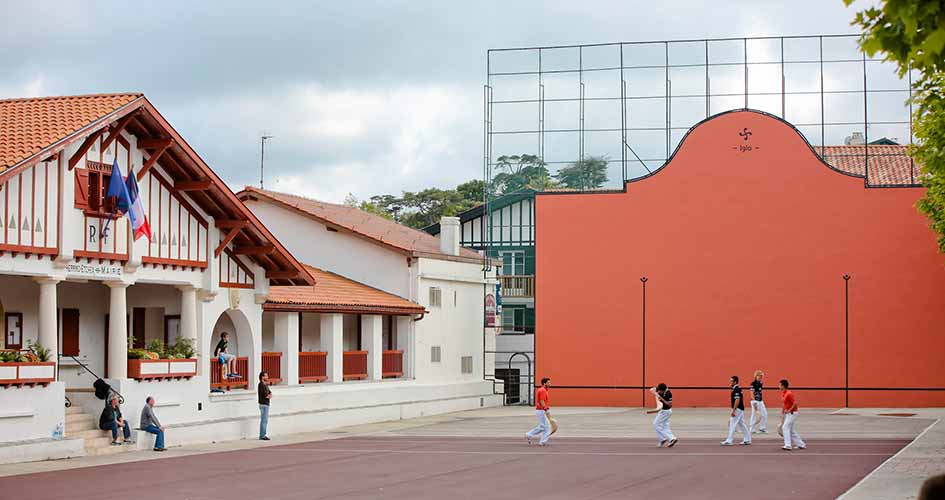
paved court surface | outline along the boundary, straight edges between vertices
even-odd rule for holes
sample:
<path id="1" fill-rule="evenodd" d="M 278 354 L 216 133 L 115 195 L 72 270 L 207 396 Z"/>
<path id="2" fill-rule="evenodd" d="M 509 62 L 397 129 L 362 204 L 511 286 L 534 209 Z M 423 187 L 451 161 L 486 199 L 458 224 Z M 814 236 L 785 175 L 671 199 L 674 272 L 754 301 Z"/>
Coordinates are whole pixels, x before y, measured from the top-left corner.
<path id="1" fill-rule="evenodd" d="M 264 447 L 252 442 L 208 446 L 198 451 L 181 448 L 164 454 L 133 453 L 102 460 L 80 459 L 0 468 L 0 487 L 0 497 L 39 500 L 68 497 L 74 500 L 139 499 L 209 500 L 353 498 L 419 499 L 462 498 L 490 499 L 745 498 L 830 499 L 842 494 L 925 430 L 934 420 L 922 418 L 890 418 L 812 410 L 804 413 L 799 428 L 810 446 L 804 451 L 782 452 L 776 435 L 756 436 L 753 446 L 719 447 L 726 415 L 724 410 L 677 410 L 672 425 L 681 442 L 673 449 L 658 449 L 647 419 L 639 410 L 563 409 L 555 414 L 562 428 L 550 447 L 527 446 L 522 436 L 535 418 L 527 409 L 501 408 L 357 427 L 314 435 L 278 437 Z"/>

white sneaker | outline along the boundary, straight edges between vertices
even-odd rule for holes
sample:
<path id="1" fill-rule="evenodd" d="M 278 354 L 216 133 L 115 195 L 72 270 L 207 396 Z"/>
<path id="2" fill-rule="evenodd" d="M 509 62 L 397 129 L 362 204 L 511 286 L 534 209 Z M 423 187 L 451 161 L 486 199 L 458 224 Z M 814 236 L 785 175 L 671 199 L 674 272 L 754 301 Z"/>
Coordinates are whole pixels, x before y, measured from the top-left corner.
<path id="1" fill-rule="evenodd" d="M 791 451 L 793 450 L 789 447 L 782 447 L 781 449 L 784 451 Z"/>
<path id="2" fill-rule="evenodd" d="M 659 442 L 659 446 L 660 448 L 664 447 L 664 445 L 668 442 L 665 440 L 660 440 Z"/>
<path id="3" fill-rule="evenodd" d="M 767 434 L 767 433 L 766 429 L 762 429 L 757 432 L 759 432 L 763 434 Z"/>
<path id="4" fill-rule="evenodd" d="M 530 445 L 532 444 L 532 440 L 530 436 L 526 435 L 526 440 L 528 445 Z"/>
<path id="5" fill-rule="evenodd" d="M 719 443 L 721 444 L 719 445 L 724 446 L 733 446 L 733 442 L 723 441 Z"/>
<path id="6" fill-rule="evenodd" d="M 743 442 L 739 443 L 744 446 L 750 445 L 752 444 L 751 441 L 746 441 L 748 442 L 743 441 Z"/>
<path id="7" fill-rule="evenodd" d="M 806 445 L 804 446 L 796 446 L 797 449 L 804 450 L 806 449 Z"/>

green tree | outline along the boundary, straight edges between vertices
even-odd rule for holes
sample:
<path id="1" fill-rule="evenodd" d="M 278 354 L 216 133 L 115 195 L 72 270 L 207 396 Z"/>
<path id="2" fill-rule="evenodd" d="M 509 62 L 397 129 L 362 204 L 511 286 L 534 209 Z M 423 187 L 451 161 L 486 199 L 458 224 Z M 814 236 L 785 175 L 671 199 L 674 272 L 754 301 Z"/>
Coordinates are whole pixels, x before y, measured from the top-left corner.
<path id="1" fill-rule="evenodd" d="M 878 6 L 869 8 L 857 14 L 853 23 L 864 30 L 859 45 L 870 56 L 881 52 L 887 60 L 897 64 L 900 78 L 912 70 L 918 73 L 918 78 L 914 79 L 913 108 L 913 131 L 918 141 L 910 149 L 910 154 L 922 169 L 921 181 L 928 189 L 924 198 L 916 205 L 930 220 L 930 225 L 938 235 L 939 249 L 945 253 L 945 94 L 945 2 L 939 0 L 887 0 Z M 843 0 L 849 6 L 854 0 Z"/>
<path id="2" fill-rule="evenodd" d="M 389 219 L 394 220 L 394 213 L 380 206 L 372 201 L 359 201 L 352 193 L 348 193 L 344 200 L 345 205 L 357 208 L 363 211 Z"/>
<path id="3" fill-rule="evenodd" d="M 606 157 L 591 157 L 580 160 L 571 165 L 561 168 L 554 176 L 557 181 L 563 186 L 569 188 L 579 190 L 585 190 L 601 188 L 608 180 L 607 175 L 608 161 Z"/>
<path id="4" fill-rule="evenodd" d="M 504 155 L 496 158 L 496 170 L 500 172 L 493 177 L 493 186 L 496 196 L 513 192 L 528 188 L 534 189 L 539 191 L 555 187 L 556 183 L 549 173 L 546 163 L 536 155 L 523 154 L 521 155 Z"/>

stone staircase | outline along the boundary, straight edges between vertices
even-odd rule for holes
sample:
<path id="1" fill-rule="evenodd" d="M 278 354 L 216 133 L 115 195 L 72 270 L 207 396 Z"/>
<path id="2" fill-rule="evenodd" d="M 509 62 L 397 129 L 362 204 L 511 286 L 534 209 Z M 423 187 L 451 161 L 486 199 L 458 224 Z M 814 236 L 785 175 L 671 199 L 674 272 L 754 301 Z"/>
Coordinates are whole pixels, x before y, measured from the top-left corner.
<path id="1" fill-rule="evenodd" d="M 98 428 L 98 418 L 88 414 L 80 407 L 75 406 L 66 408 L 65 423 L 65 438 L 83 438 L 87 456 L 94 456 L 107 455 L 135 450 L 134 445 L 111 446 L 111 431 L 103 431 Z"/>

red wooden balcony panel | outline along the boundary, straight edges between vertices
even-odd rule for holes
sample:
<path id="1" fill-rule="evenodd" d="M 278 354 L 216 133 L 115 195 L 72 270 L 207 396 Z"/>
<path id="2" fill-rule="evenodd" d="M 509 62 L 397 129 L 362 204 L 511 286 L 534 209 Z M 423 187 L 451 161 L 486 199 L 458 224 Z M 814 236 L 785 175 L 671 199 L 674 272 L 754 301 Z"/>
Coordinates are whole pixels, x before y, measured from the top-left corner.
<path id="1" fill-rule="evenodd" d="M 299 383 L 316 382 L 321 382 L 327 379 L 327 370 L 326 368 L 327 352 L 299 352 Z"/>
<path id="2" fill-rule="evenodd" d="M 262 352 L 262 370 L 268 373 L 271 384 L 276 384 L 282 381 L 281 372 L 281 362 L 282 352 Z"/>
<path id="3" fill-rule="evenodd" d="M 344 380 L 361 379 L 366 379 L 368 375 L 367 372 L 367 351 L 347 351 L 343 353 L 343 376 Z"/>
<path id="4" fill-rule="evenodd" d="M 236 367 L 239 377 L 230 379 L 225 377 L 218 357 L 211 358 L 211 367 L 210 372 L 211 380 L 210 387 L 228 390 L 235 387 L 249 389 L 248 370 L 248 357 L 238 357 L 236 360 Z"/>
<path id="5" fill-rule="evenodd" d="M 385 378 L 395 378 L 403 376 L 403 350 L 384 350 L 382 358 L 382 376 Z"/>

